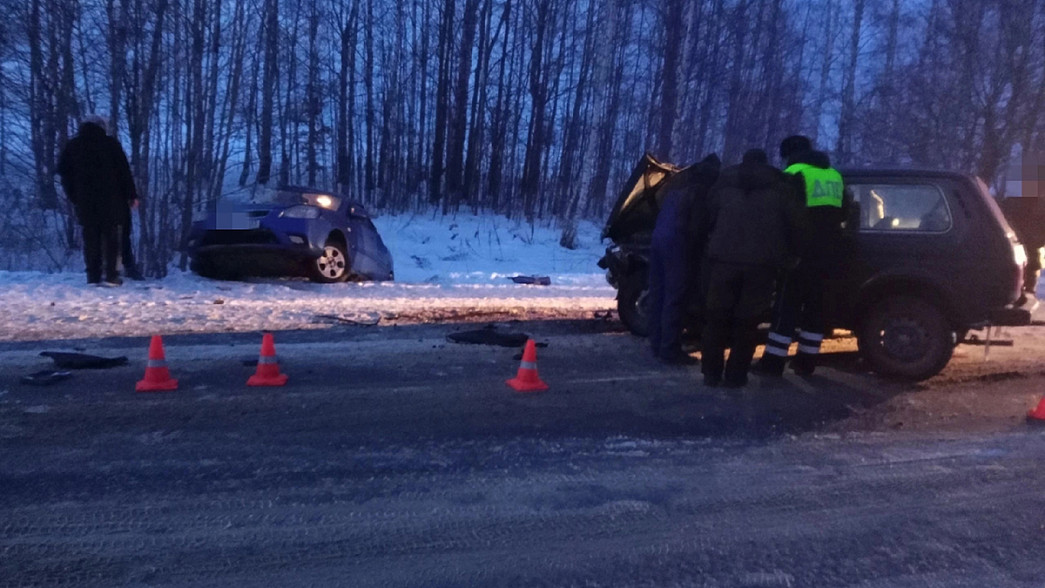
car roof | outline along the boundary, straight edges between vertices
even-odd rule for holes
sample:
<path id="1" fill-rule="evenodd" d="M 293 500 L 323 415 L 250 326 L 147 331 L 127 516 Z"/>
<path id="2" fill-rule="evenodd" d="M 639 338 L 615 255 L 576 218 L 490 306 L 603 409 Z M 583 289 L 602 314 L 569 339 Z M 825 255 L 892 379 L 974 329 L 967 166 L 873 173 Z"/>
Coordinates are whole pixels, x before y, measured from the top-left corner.
<path id="1" fill-rule="evenodd" d="M 890 176 L 900 178 L 924 178 L 928 177 L 937 178 L 964 179 L 972 180 L 974 176 L 972 174 L 954 171 L 928 168 L 923 169 L 879 167 L 873 168 L 843 168 L 839 170 L 843 176 L 852 178 Z"/>

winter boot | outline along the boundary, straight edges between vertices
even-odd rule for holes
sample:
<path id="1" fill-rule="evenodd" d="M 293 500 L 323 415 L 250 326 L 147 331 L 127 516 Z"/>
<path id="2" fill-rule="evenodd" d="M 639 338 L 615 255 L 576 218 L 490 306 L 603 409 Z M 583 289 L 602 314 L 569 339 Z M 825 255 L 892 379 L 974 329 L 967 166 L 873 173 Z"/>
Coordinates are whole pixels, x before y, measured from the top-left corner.
<path id="1" fill-rule="evenodd" d="M 755 365 L 752 369 L 756 373 L 764 376 L 779 377 L 783 375 L 786 361 L 786 357 L 772 354 L 764 354 L 760 360 Z"/>
<path id="2" fill-rule="evenodd" d="M 815 372 L 817 355 L 799 352 L 790 362 L 790 367 L 796 375 L 803 376 L 810 376 Z"/>

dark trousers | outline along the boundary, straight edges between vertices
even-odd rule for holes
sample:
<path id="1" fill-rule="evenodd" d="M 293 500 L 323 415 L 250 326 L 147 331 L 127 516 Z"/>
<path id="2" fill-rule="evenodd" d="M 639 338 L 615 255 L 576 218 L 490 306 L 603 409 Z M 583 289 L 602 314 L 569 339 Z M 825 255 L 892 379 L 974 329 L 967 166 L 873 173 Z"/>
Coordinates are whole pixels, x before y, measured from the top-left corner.
<path id="1" fill-rule="evenodd" d="M 788 347 L 795 337 L 796 330 L 800 330 L 799 352 L 814 355 L 818 353 L 825 329 L 824 318 L 824 300 L 825 284 L 830 270 L 825 264 L 807 263 L 803 262 L 784 276 L 779 287 L 774 307 L 774 315 L 766 350 L 768 354 L 786 357 Z"/>
<path id="2" fill-rule="evenodd" d="M 723 377 L 730 384 L 745 384 L 758 339 L 758 324 L 770 307 L 777 270 L 768 266 L 730 263 L 711 261 L 706 307 L 706 322 L 702 343 L 702 372 L 709 380 L 717 380 Z M 723 359 L 726 347 L 731 349 L 728 363 Z"/>
<path id="3" fill-rule="evenodd" d="M 115 281 L 119 276 L 117 268 L 119 260 L 120 242 L 119 234 L 120 226 L 103 223 L 87 223 L 83 225 L 84 259 L 88 283 L 96 283 L 101 281 L 103 274 L 106 281 Z"/>
<path id="4" fill-rule="evenodd" d="M 654 245 L 650 255 L 648 303 L 649 319 L 649 341 L 654 354 L 662 358 L 670 358 L 681 353 L 681 339 L 683 312 L 686 304 L 689 281 L 689 273 L 688 260 L 681 247 L 672 248 Z"/>

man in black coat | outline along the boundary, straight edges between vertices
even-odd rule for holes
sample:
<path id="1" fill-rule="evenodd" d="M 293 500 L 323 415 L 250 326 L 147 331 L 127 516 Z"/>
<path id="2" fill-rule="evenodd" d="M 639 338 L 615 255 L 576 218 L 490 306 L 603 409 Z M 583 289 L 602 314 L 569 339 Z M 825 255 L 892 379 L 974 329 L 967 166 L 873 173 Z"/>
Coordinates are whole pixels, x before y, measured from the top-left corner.
<path id="1" fill-rule="evenodd" d="M 82 122 L 76 136 L 70 140 L 61 153 L 58 170 L 66 196 L 74 206 L 78 220 L 83 230 L 85 268 L 88 284 L 121 285 L 118 270 L 120 247 L 120 230 L 137 198 L 129 164 L 121 146 L 116 139 L 107 135 L 105 118 L 92 114 Z"/>
<path id="2" fill-rule="evenodd" d="M 649 285 L 649 339 L 653 354 L 663 362 L 672 364 L 687 363 L 693 361 L 681 349 L 682 322 L 686 307 L 694 288 L 704 244 L 693 234 L 691 216 L 694 208 L 703 207 L 708 191 L 718 176 L 720 161 L 716 155 L 712 154 L 701 161 L 685 168 L 667 180 L 661 189 L 663 194 L 651 241 Z"/>
<path id="3" fill-rule="evenodd" d="M 723 170 L 710 194 L 706 228 L 710 235 L 707 247 L 710 272 L 706 306 L 707 323 L 703 335 L 702 363 L 705 385 L 713 386 L 723 383 L 731 388 L 747 384 L 747 375 L 757 343 L 757 325 L 770 309 L 776 276 L 789 257 L 794 254 L 803 221 L 803 211 L 794 192 L 794 184 L 779 170 L 769 165 L 765 152 L 759 148 L 746 152 L 741 164 Z M 731 349 L 728 362 L 723 361 L 726 346 Z"/>

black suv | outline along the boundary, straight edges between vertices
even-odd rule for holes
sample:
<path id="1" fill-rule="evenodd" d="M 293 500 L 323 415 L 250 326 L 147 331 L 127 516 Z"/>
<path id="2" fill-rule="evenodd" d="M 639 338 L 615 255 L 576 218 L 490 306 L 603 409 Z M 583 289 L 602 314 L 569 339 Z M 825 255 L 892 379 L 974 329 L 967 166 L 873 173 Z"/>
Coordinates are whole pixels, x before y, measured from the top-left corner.
<path id="1" fill-rule="evenodd" d="M 830 327 L 852 331 L 857 337 L 860 352 L 878 374 L 919 381 L 937 374 L 949 362 L 955 345 L 964 339 L 968 331 L 989 325 L 1012 326 L 1030 324 L 1030 312 L 1011 305 L 1020 296 L 1025 253 L 982 181 L 967 174 L 935 171 L 863 169 L 841 171 L 856 204 L 847 228 L 853 246 L 845 276 L 829 285 L 826 314 Z M 644 301 L 648 278 L 647 265 L 650 237 L 658 208 L 659 187 L 680 169 L 646 155 L 639 163 L 613 209 L 602 236 L 614 241 L 598 264 L 607 270 L 607 281 L 618 289 L 618 308 L 622 321 L 637 335 L 646 335 Z M 692 309 L 687 322 L 698 320 L 700 309 Z"/>

